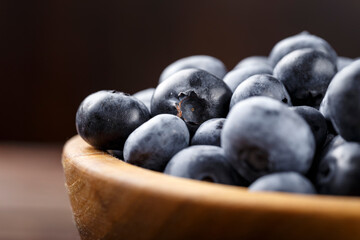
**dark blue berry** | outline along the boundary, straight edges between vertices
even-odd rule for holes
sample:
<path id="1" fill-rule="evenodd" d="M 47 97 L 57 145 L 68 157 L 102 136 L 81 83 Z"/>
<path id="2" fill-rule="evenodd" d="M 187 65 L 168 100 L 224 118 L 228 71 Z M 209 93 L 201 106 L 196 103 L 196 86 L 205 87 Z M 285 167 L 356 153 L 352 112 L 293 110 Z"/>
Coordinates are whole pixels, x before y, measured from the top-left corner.
<path id="1" fill-rule="evenodd" d="M 320 113 L 323 115 L 326 120 L 330 120 L 330 116 L 328 102 L 328 91 L 326 91 L 325 95 L 321 102 L 319 109 Z"/>
<path id="2" fill-rule="evenodd" d="M 108 153 L 114 157 L 119 158 L 117 159 L 122 160 L 124 159 L 123 154 L 123 150 L 107 150 Z"/>
<path id="3" fill-rule="evenodd" d="M 272 98 L 282 102 L 290 106 L 292 106 L 291 100 L 289 95 L 283 84 L 278 80 L 272 76 L 267 74 L 261 74 L 255 75 L 250 77 L 241 83 L 235 90 L 232 96 L 230 103 L 230 108 L 234 106 L 238 102 L 250 97 L 257 96 L 264 96 Z"/>
<path id="4" fill-rule="evenodd" d="M 339 195 L 343 195 L 360 196 L 360 144 L 353 142 L 346 142 L 334 147 L 333 146 L 333 150 L 329 151 L 325 157 L 321 160 L 317 177 L 316 185 L 320 193 L 324 194 Z"/>
<path id="5" fill-rule="evenodd" d="M 133 97 L 120 92 L 112 91 L 100 91 L 90 95 L 83 100 L 78 109 L 76 116 L 76 126 L 78 134 L 87 142 L 94 147 L 101 149 L 121 150 L 126 139 L 132 131 L 150 118 L 149 112 L 145 105 L 139 100 Z"/>
<path id="6" fill-rule="evenodd" d="M 309 125 L 299 115 L 292 111 L 283 103 L 267 97 L 252 97 L 237 103 L 231 110 L 224 125 L 221 137 L 221 144 L 229 161 L 242 176 L 249 181 L 253 181 L 259 177 L 273 172 L 288 171 L 295 171 L 305 174 L 311 165 L 315 150 L 315 141 Z"/>
<path id="7" fill-rule="evenodd" d="M 231 95 L 232 93 L 226 84 L 220 79 L 205 71 L 196 69 L 185 69 L 174 74 L 165 81 L 158 85 L 154 93 L 151 106 L 152 115 L 155 115 L 165 113 L 176 115 L 185 121 L 192 135 L 202 123 L 212 118 L 219 118 L 227 116 Z"/>
<path id="8" fill-rule="evenodd" d="M 150 112 L 151 101 L 153 94 L 155 90 L 155 88 L 148 88 L 135 93 L 131 96 L 135 97 L 144 103 Z"/>
<path id="9" fill-rule="evenodd" d="M 228 85 L 232 92 L 234 92 L 237 87 L 237 86 L 248 78 L 254 75 L 259 74 L 270 74 L 274 73 L 272 67 L 265 65 L 256 65 L 252 66 L 235 69 L 226 74 L 223 80 Z"/>
<path id="10" fill-rule="evenodd" d="M 327 125 L 327 129 L 329 133 L 336 135 L 338 134 L 334 127 L 333 123 L 331 122 L 329 109 L 328 100 L 328 91 L 326 91 L 325 95 L 320 105 L 319 112 L 323 115 L 326 120 Z"/>
<path id="11" fill-rule="evenodd" d="M 191 56 L 180 59 L 174 62 L 165 68 L 161 74 L 159 81 L 160 84 L 162 82 L 173 74 L 181 70 L 191 68 L 195 68 L 203 70 L 208 72 L 212 74 L 221 79 L 224 77 L 227 72 L 227 70 L 224 64 L 218 59 L 211 56 L 203 55 L 194 55 L 196 56 Z"/>
<path id="12" fill-rule="evenodd" d="M 310 34 L 307 32 L 302 32 L 302 33 L 286 38 L 277 43 L 273 48 L 269 56 L 269 61 L 274 68 L 278 62 L 285 56 L 290 53 L 296 50 L 307 48 L 315 49 L 324 53 L 328 55 L 333 64 L 337 64 L 337 55 L 333 48 L 323 39 L 317 36 Z"/>
<path id="13" fill-rule="evenodd" d="M 123 155 L 126 162 L 145 168 L 157 171 L 163 171 L 168 162 L 176 153 L 189 145 L 189 133 L 185 123 L 179 118 L 173 115 L 167 114 L 159 114 L 143 124 L 130 134 L 125 143 Z"/>
<path id="14" fill-rule="evenodd" d="M 282 58 L 274 69 L 274 77 L 283 83 L 288 91 L 294 106 L 298 106 L 305 105 L 314 107 L 318 109 L 330 82 L 337 71 L 336 65 L 331 60 L 328 55 L 320 51 L 308 48 L 294 51 Z"/>
<path id="15" fill-rule="evenodd" d="M 360 60 L 357 60 L 336 74 L 336 75 L 329 86 L 327 92 L 327 105 L 325 106 L 325 110 L 329 115 L 332 123 L 336 131 L 347 141 L 360 141 L 360 120 L 359 122 L 360 114 Z"/>
<path id="16" fill-rule="evenodd" d="M 208 120 L 201 124 L 199 128 L 196 131 L 191 141 L 191 145 L 209 145 L 220 146 L 221 140 L 221 133 L 223 126 L 224 123 L 226 119 L 224 118 L 214 118 L 209 120 Z"/>
<path id="17" fill-rule="evenodd" d="M 347 142 L 339 135 L 335 136 L 331 134 L 329 135 L 333 137 L 329 137 L 328 142 L 324 144 L 324 145 L 321 151 L 321 156 L 320 154 L 321 159 L 325 157 L 328 153 L 336 148 L 341 145 Z"/>
<path id="18" fill-rule="evenodd" d="M 215 146 L 199 145 L 189 147 L 177 153 L 170 161 L 166 167 L 164 173 L 174 176 L 187 178 L 217 183 L 246 186 L 249 185 L 232 167 L 227 161 L 222 148 Z"/>
<path id="19" fill-rule="evenodd" d="M 252 56 L 245 58 L 238 63 L 234 68 L 234 69 L 251 67 L 255 66 L 259 66 L 272 67 L 268 59 L 268 57 L 264 56 Z"/>
<path id="20" fill-rule="evenodd" d="M 300 115 L 308 124 L 310 127 L 315 138 L 316 144 L 317 147 L 321 147 L 323 144 L 326 138 L 327 134 L 327 126 L 326 121 L 323 115 L 316 109 L 312 107 L 306 106 L 299 106 L 295 107 L 291 107 L 290 109 L 294 111 Z"/>
<path id="21" fill-rule="evenodd" d="M 285 172 L 281 173 L 275 173 L 264 176 L 258 179 L 249 186 L 249 190 L 254 192 L 259 191 L 268 191 L 287 192 L 303 194 L 315 194 L 316 190 L 310 181 L 300 174 L 295 172 Z"/>

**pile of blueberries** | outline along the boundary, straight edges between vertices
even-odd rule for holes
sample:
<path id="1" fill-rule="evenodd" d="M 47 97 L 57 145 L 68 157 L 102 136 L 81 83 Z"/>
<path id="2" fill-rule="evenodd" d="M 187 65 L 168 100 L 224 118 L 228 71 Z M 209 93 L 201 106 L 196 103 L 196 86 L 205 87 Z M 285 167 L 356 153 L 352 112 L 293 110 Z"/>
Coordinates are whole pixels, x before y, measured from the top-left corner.
<path id="1" fill-rule="evenodd" d="M 251 56 L 241 61 L 229 72 L 221 61 L 211 56 L 200 55 L 183 58 L 171 64 L 162 71 L 157 88 L 143 90 L 131 96 L 117 91 L 100 91 L 92 94 L 85 98 L 78 109 L 76 116 L 76 127 L 80 136 L 93 147 L 106 151 L 130 164 L 171 175 L 211 182 L 249 187 L 249 191 L 275 191 L 311 194 L 318 193 L 323 194 L 360 196 L 360 118 L 360 64 L 360 60 L 338 57 L 335 50 L 323 39 L 306 31 L 282 40 L 275 45 L 268 56 Z"/>

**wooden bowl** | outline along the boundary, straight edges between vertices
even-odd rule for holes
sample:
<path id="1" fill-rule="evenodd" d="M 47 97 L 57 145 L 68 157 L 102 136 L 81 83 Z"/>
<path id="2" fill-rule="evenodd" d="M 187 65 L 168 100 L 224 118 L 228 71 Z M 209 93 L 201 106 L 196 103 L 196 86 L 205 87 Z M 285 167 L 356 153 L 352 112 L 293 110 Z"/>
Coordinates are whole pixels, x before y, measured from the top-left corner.
<path id="1" fill-rule="evenodd" d="M 75 136 L 67 142 L 64 148 L 62 161 L 66 179 L 66 184 L 73 212 L 75 222 L 82 239 L 123 239 L 130 240 L 153 239 L 160 240 L 179 239 L 183 240 L 192 239 L 335 239 L 360 239 L 360 198 L 321 196 L 314 196 L 279 193 L 249 193 L 246 188 L 229 186 L 172 177 L 130 165 L 92 147 L 83 141 L 79 136 Z"/>

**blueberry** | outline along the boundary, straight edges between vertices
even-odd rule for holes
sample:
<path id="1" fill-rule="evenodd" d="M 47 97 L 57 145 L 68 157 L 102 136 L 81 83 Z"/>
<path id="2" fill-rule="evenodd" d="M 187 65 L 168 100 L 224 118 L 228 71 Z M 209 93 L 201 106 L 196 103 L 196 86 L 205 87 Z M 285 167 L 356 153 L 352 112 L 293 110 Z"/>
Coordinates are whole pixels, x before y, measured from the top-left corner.
<path id="1" fill-rule="evenodd" d="M 340 71 L 345 67 L 349 65 L 353 62 L 354 62 L 354 59 L 349 58 L 345 57 L 343 57 L 339 56 L 337 60 L 337 67 L 338 71 Z"/>
<path id="2" fill-rule="evenodd" d="M 168 114 L 159 114 L 143 124 L 130 134 L 125 143 L 123 155 L 126 162 L 145 168 L 157 171 L 163 171 L 169 160 L 178 152 L 189 145 L 189 133 L 185 123 L 178 117 Z"/>
<path id="3" fill-rule="evenodd" d="M 236 104 L 231 110 L 224 125 L 221 137 L 221 145 L 224 149 L 226 155 L 233 167 L 246 179 L 250 182 L 261 176 L 274 172 L 285 171 L 295 171 L 305 174 L 308 170 L 311 164 L 315 150 L 315 141 L 310 128 L 306 122 L 297 114 L 289 109 L 285 104 L 270 98 L 261 96 L 259 97 L 251 97 Z"/>
<path id="4" fill-rule="evenodd" d="M 174 176 L 193 179 L 223 184 L 247 186 L 249 184 L 240 176 L 237 173 L 226 160 L 223 149 L 217 146 L 198 145 L 189 147 L 177 153 L 170 161 L 166 167 L 164 173 Z"/>
<path id="5" fill-rule="evenodd" d="M 321 159 L 325 157 L 328 153 L 336 148 L 341 145 L 347 142 L 339 135 L 335 136 L 333 134 L 331 139 L 330 137 L 328 141 L 326 144 L 325 143 L 322 150 L 321 151 Z"/>
<path id="6" fill-rule="evenodd" d="M 245 58 L 238 63 L 234 68 L 234 69 L 251 67 L 254 66 L 263 66 L 272 68 L 272 67 L 268 59 L 268 57 L 264 56 L 251 56 L 246 58 Z"/>
<path id="7" fill-rule="evenodd" d="M 319 109 L 320 113 L 323 115 L 326 120 L 330 120 L 330 116 L 328 102 L 328 91 L 326 91 L 326 92 L 323 99 L 322 99 Z"/>
<path id="8" fill-rule="evenodd" d="M 289 108 L 299 114 L 308 124 L 310 127 L 315 138 L 316 146 L 320 148 L 323 144 L 326 138 L 327 134 L 327 126 L 326 121 L 323 115 L 316 109 L 312 107 L 306 106 L 299 106 L 295 107 Z"/>
<path id="9" fill-rule="evenodd" d="M 331 121 L 336 131 L 347 141 L 360 141 L 360 121 L 358 120 L 360 117 L 360 60 L 357 60 L 336 74 L 336 75 L 329 86 L 327 92 L 328 109 L 327 110 L 330 116 Z"/>
<path id="10" fill-rule="evenodd" d="M 302 33 L 286 38 L 277 43 L 273 48 L 269 56 L 269 61 L 274 68 L 278 62 L 285 56 L 293 51 L 306 48 L 311 48 L 323 52 L 328 55 L 330 60 L 333 64 L 337 64 L 337 55 L 333 48 L 323 39 L 317 36 L 310 34 L 307 32 L 302 32 Z"/>
<path id="11" fill-rule="evenodd" d="M 315 178 L 318 171 L 318 166 L 320 162 L 328 152 L 332 150 L 336 147 L 340 145 L 345 142 L 347 142 L 339 135 L 335 135 L 331 133 L 328 132 L 328 134 L 326 136 L 324 143 L 321 147 L 319 146 L 318 146 L 316 154 L 313 161 L 313 164 L 309 172 L 311 171 L 311 177 L 307 175 L 309 179 L 310 177 L 312 180 L 314 176 Z"/>
<path id="12" fill-rule="evenodd" d="M 162 82 L 173 74 L 181 70 L 191 68 L 195 68 L 199 69 L 204 70 L 212 74 L 221 79 L 224 77 L 227 72 L 227 70 L 224 64 L 218 59 L 210 56 L 204 55 L 194 55 L 196 56 L 191 56 L 180 59 L 174 62 L 165 68 L 161 74 L 159 81 L 160 84 Z"/>
<path id="13" fill-rule="evenodd" d="M 268 191 L 287 192 L 305 194 L 315 194 L 316 190 L 310 181 L 303 176 L 298 173 L 294 172 L 283 172 L 281 173 L 275 173 L 264 176 L 258 179 L 249 186 L 249 191 L 255 192 L 256 191 Z"/>
<path id="14" fill-rule="evenodd" d="M 316 152 L 311 166 L 309 170 L 305 176 L 314 183 L 316 182 L 317 174 L 319 169 L 319 165 L 321 160 L 329 151 L 338 146 L 342 144 L 341 141 L 343 140 L 339 135 L 335 136 L 335 135 L 329 132 L 328 132 L 326 136 L 325 140 L 322 146 L 317 146 Z"/>
<path id="15" fill-rule="evenodd" d="M 272 67 L 264 65 L 256 65 L 252 66 L 235 69 L 226 74 L 223 80 L 230 88 L 232 92 L 234 92 L 238 85 L 248 78 L 254 75 L 259 74 L 270 74 L 274 73 Z"/>
<path id="16" fill-rule="evenodd" d="M 191 145 L 209 145 L 220 146 L 221 140 L 221 133 L 225 119 L 226 118 L 213 118 L 202 123 L 193 136 L 191 141 Z"/>
<path id="17" fill-rule="evenodd" d="M 220 79 L 205 71 L 196 69 L 185 69 L 174 74 L 165 81 L 158 85 L 154 93 L 151 105 L 152 115 L 155 115 L 165 113 L 176 115 L 185 121 L 192 135 L 200 125 L 208 119 L 225 117 L 227 115 L 231 96 L 232 93 L 226 84 Z"/>
<path id="18" fill-rule="evenodd" d="M 330 116 L 328 101 L 328 91 L 326 91 L 325 95 L 320 105 L 319 111 L 324 117 L 326 119 L 327 127 L 328 132 L 333 134 L 336 135 L 338 134 L 334 127 L 334 126 L 331 121 Z"/>
<path id="19" fill-rule="evenodd" d="M 135 93 L 131 96 L 135 97 L 144 103 L 150 112 L 151 101 L 153 94 L 155 90 L 155 88 L 148 88 Z"/>
<path id="20" fill-rule="evenodd" d="M 336 147 L 331 151 L 329 151 L 325 157 L 321 161 L 317 178 L 317 183 L 316 185 L 320 193 L 325 194 L 337 195 L 341 195 L 360 196 L 360 144 L 353 142 L 345 142 Z"/>
<path id="21" fill-rule="evenodd" d="M 305 106 L 298 106 L 289 108 L 294 111 L 298 114 L 307 122 L 310 127 L 315 139 L 316 145 L 316 152 L 311 166 L 309 170 L 306 174 L 307 178 L 314 182 L 317 174 L 319 162 L 320 162 L 323 147 L 326 142 L 331 139 L 327 139 L 328 135 L 327 126 L 327 122 L 321 113 L 316 109 L 311 107 Z"/>
<path id="22" fill-rule="evenodd" d="M 230 108 L 234 106 L 238 102 L 250 97 L 257 96 L 267 96 L 282 102 L 290 106 L 292 106 L 289 94 L 282 83 L 278 80 L 272 76 L 267 74 L 261 74 L 255 75 L 250 77 L 244 81 L 237 87 L 232 96 L 230 103 Z"/>
<path id="23" fill-rule="evenodd" d="M 76 116 L 76 126 L 78 134 L 87 142 L 94 147 L 101 149 L 116 149 L 121 150 L 126 139 L 132 131 L 150 118 L 149 112 L 145 105 L 140 101 L 133 97 L 120 92 L 103 90 L 92 94 L 85 98 L 78 108 Z"/>
<path id="24" fill-rule="evenodd" d="M 284 84 L 290 96 L 294 106 L 305 105 L 314 107 L 318 109 L 330 82 L 337 71 L 336 66 L 332 63 L 330 58 L 324 53 L 320 51 L 312 49 L 303 49 L 294 51 L 287 55 L 278 63 L 274 69 L 274 77 L 275 77 Z"/>
<path id="25" fill-rule="evenodd" d="M 124 159 L 123 154 L 123 150 L 107 150 L 108 153 L 114 157 L 118 158 L 118 159 L 122 160 Z"/>

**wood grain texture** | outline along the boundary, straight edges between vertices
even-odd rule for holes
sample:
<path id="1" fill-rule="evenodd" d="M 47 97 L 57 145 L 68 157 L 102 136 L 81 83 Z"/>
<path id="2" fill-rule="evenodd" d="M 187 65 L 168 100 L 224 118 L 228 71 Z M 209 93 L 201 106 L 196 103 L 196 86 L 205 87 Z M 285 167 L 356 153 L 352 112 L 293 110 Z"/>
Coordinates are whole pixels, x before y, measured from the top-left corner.
<path id="1" fill-rule="evenodd" d="M 66 143 L 63 152 L 63 164 L 66 180 L 66 185 L 70 199 L 76 224 L 82 239 L 198 239 L 324 239 L 360 239 L 360 198 L 321 196 L 309 196 L 281 193 L 250 193 L 244 188 L 196 181 L 172 177 L 127 164 L 101 151 L 94 149 L 76 135 Z"/>

